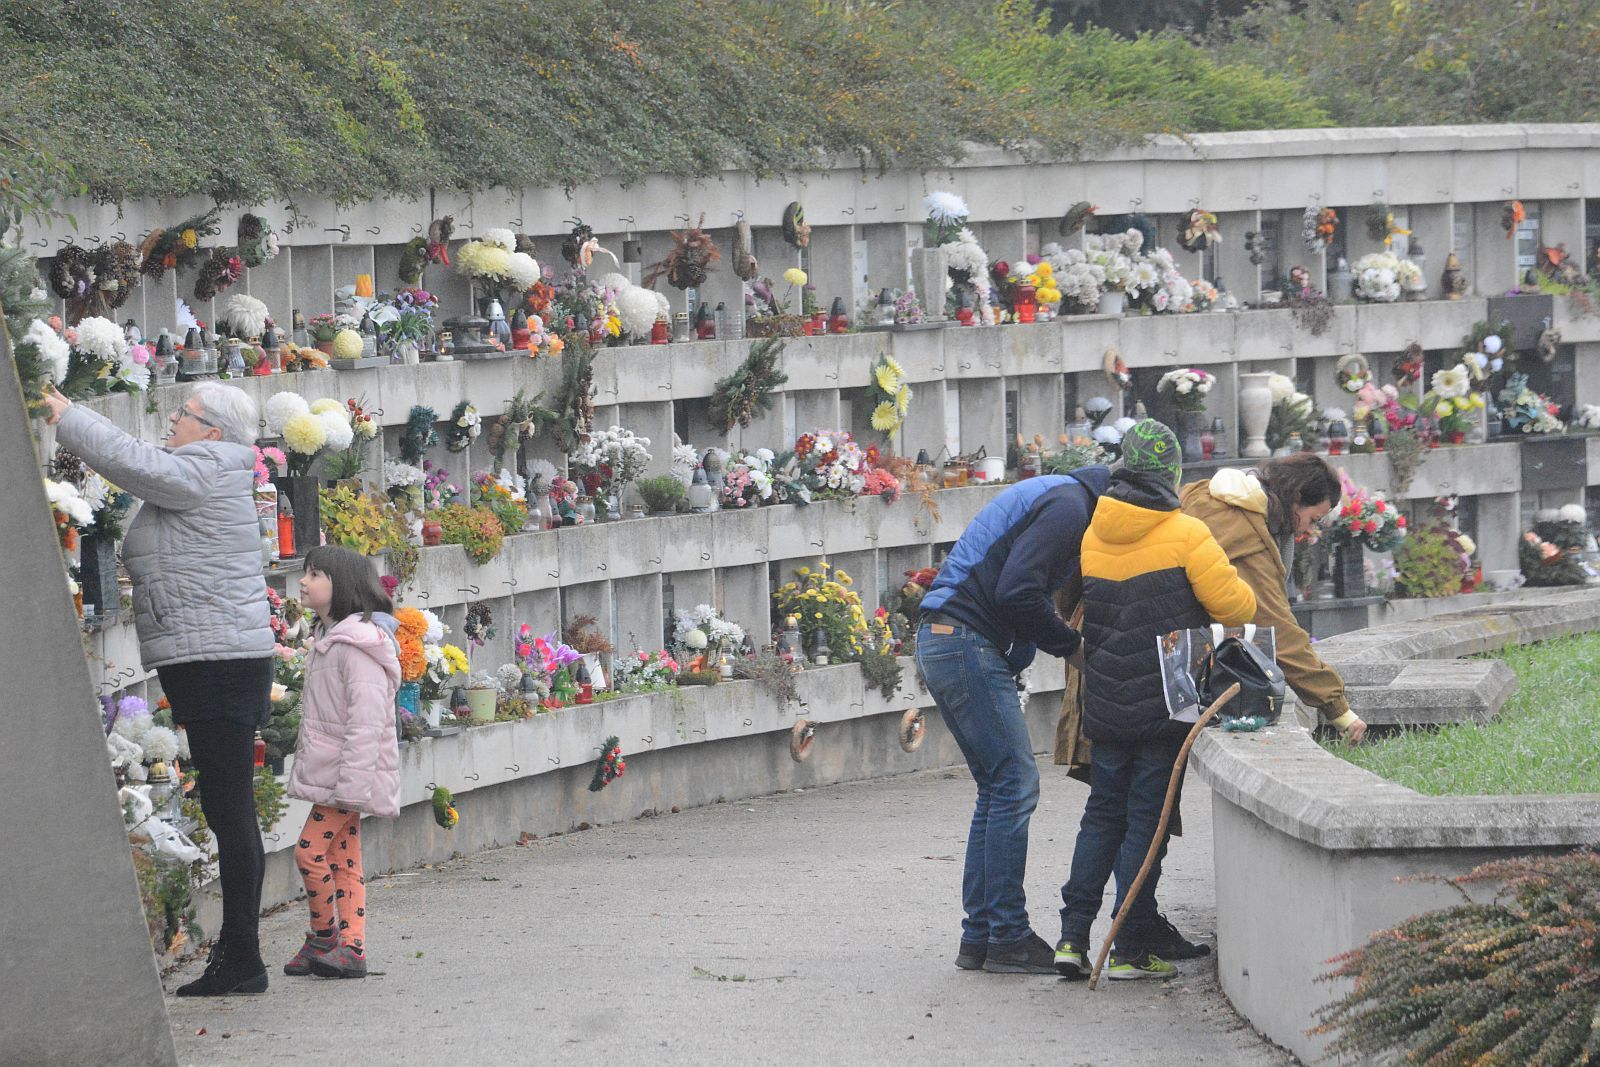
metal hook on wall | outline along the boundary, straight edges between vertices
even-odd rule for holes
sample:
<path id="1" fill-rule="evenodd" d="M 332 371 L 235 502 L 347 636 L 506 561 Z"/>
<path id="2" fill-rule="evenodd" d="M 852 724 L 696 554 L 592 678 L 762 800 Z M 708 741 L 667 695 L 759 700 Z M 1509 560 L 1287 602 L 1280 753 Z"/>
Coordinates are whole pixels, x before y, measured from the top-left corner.
<path id="1" fill-rule="evenodd" d="M 417 598 L 427 601 L 432 597 L 430 592 L 423 590 L 419 590 L 414 593 Z"/>
<path id="2" fill-rule="evenodd" d="M 381 235 L 381 227 L 377 226 L 370 226 L 365 230 L 370 235 L 377 236 Z"/>
<path id="3" fill-rule="evenodd" d="M 413 236 L 421 236 L 424 232 L 424 226 L 420 223 L 413 223 L 412 227 L 412 231 Z"/>
<path id="4" fill-rule="evenodd" d="M 476 773 L 470 774 L 462 774 L 463 779 L 476 782 L 480 780 L 480 776 Z"/>
<path id="5" fill-rule="evenodd" d="M 646 735 L 641 738 L 641 743 L 648 745 L 653 745 L 654 740 L 652 735 Z"/>
<path id="6" fill-rule="evenodd" d="M 457 591 L 461 593 L 468 594 L 475 596 L 480 595 L 479 587 L 475 585 L 470 585 L 465 587 L 459 587 Z"/>
<path id="7" fill-rule="evenodd" d="M 608 572 L 608 564 L 604 562 L 597 563 L 597 569 L 603 572 Z"/>
<path id="8" fill-rule="evenodd" d="M 661 557 L 658 557 L 647 560 L 648 565 L 660 566 L 663 561 Z"/>
<path id="9" fill-rule="evenodd" d="M 710 561 L 712 557 L 711 553 L 705 551 L 700 552 L 700 557 L 702 561 Z"/>
<path id="10" fill-rule="evenodd" d="M 855 208 L 853 207 L 840 208 L 841 214 L 854 216 L 855 212 Z"/>
<path id="11" fill-rule="evenodd" d="M 515 577 L 503 580 L 502 584 L 507 586 L 514 590 L 516 589 L 519 583 Z"/>
<path id="12" fill-rule="evenodd" d="M 341 224 L 341 226 L 324 228 L 324 232 L 332 232 L 341 233 L 341 242 L 349 242 L 351 235 L 351 228 L 349 224 Z"/>
<path id="13" fill-rule="evenodd" d="M 520 774 L 520 764 L 515 764 L 510 765 L 505 768 L 508 772 L 515 774 Z"/>
<path id="14" fill-rule="evenodd" d="M 561 766 L 561 760 L 559 756 L 554 757 L 548 757 L 547 761 L 557 766 Z"/>

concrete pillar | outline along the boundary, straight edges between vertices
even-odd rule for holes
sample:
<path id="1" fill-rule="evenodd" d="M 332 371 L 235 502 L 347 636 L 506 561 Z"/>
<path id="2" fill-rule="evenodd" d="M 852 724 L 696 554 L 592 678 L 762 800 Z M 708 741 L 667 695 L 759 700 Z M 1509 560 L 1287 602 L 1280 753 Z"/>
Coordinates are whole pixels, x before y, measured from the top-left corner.
<path id="1" fill-rule="evenodd" d="M 1261 288 L 1260 268 L 1250 262 L 1245 233 L 1259 230 L 1260 212 L 1219 213 L 1219 226 L 1225 239 L 1217 252 L 1217 276 L 1239 301 L 1255 300 Z"/>
<path id="2" fill-rule="evenodd" d="M 1003 379 L 967 380 L 958 383 L 959 409 L 959 451 L 965 455 L 984 447 L 988 456 L 1001 457 L 1006 456 L 1005 421 L 1005 392 Z"/>
<path id="3" fill-rule="evenodd" d="M 771 613 L 766 563 L 719 569 L 720 598 L 724 617 L 737 622 L 744 628 L 757 649 L 772 641 L 770 617 Z"/>
<path id="4" fill-rule="evenodd" d="M 1471 204 L 1473 214 L 1474 248 L 1472 272 L 1469 276 L 1473 291 L 1480 295 L 1497 296 L 1516 285 L 1521 275 L 1517 261 L 1516 239 L 1508 239 L 1501 223 L 1503 204 L 1499 202 Z M 1458 210 L 1464 210 L 1466 206 L 1458 206 Z"/>
<path id="5" fill-rule="evenodd" d="M 1059 374 L 1022 376 L 1011 380 L 1007 383 L 1018 392 L 1017 431 L 1027 441 L 1031 441 L 1035 434 L 1042 434 L 1047 447 L 1051 447 L 1065 424 L 1064 411 L 1065 402 L 1063 376 Z"/>
<path id="6" fill-rule="evenodd" d="M 0 523 L 7 551 L 0 555 L 0 587 L 29 605 L 28 619 L 8 629 L 0 683 L 12 704 L 0 719 L 0 781 L 42 818 L 12 818 L 0 830 L 0 843 L 11 857 L 34 856 L 35 862 L 8 862 L 0 873 L 0 896 L 7 908 L 0 948 L 0 972 L 16 976 L 0 1006 L 6 1060 L 43 1066 L 104 1062 L 110 1049 L 129 1062 L 174 1064 L 175 1055 L 159 977 L 131 863 L 127 834 L 106 754 L 105 739 L 61 559 L 16 374 L 0 374 L 0 446 L 8 456 L 26 458 L 0 467 L 7 508 Z M 48 826 L 69 830 L 52 843 L 39 840 Z M 0 359 L 11 360 L 9 345 L 0 337 Z"/>
<path id="7" fill-rule="evenodd" d="M 1397 245 L 1404 239 L 1407 257 L 1415 260 L 1418 244 L 1424 251 L 1423 273 L 1426 282 L 1428 299 L 1441 298 L 1440 277 L 1453 244 L 1453 212 L 1448 204 L 1413 205 L 1407 212 L 1407 226 L 1412 232 L 1409 239 L 1397 238 Z"/>
<path id="8" fill-rule="evenodd" d="M 855 238 L 856 228 L 852 226 L 815 227 L 811 234 L 809 251 L 810 255 L 809 282 L 815 289 L 815 296 L 820 310 L 827 311 L 836 297 L 843 297 L 848 310 L 854 311 L 857 291 L 864 292 L 865 281 L 857 281 Z"/>
<path id="9" fill-rule="evenodd" d="M 861 226 L 859 231 L 867 246 L 867 285 L 872 294 L 885 287 L 902 290 L 912 285 L 911 266 L 911 250 L 920 246 L 922 234 L 921 227 L 898 223 Z"/>
<path id="10" fill-rule="evenodd" d="M 793 394 L 795 406 L 795 424 L 798 434 L 814 429 L 834 429 L 844 426 L 839 391 L 834 389 L 821 390 L 802 390 Z M 793 444 L 791 439 L 785 444 Z"/>
<path id="11" fill-rule="evenodd" d="M 1563 245 L 1576 264 L 1582 265 L 1585 246 L 1585 220 L 1584 201 L 1580 199 L 1564 200 L 1544 200 L 1540 206 L 1540 232 L 1543 243 L 1550 246 Z"/>
<path id="12" fill-rule="evenodd" d="M 672 434 L 672 405 L 666 398 L 667 394 L 663 391 L 663 400 L 658 403 L 640 403 L 619 405 L 619 426 L 651 440 L 648 448 L 651 458 L 643 476 L 655 476 L 670 473 Z M 597 428 L 603 429 L 609 424 L 601 425 L 597 419 Z"/>
<path id="13" fill-rule="evenodd" d="M 1479 559 L 1485 571 L 1518 567 L 1518 548 L 1521 526 L 1521 494 L 1517 493 L 1480 495 L 1476 499 L 1478 535 L 1477 539 Z"/>
<path id="14" fill-rule="evenodd" d="M 912 402 L 902 426 L 900 444 L 901 453 L 914 459 L 919 450 L 926 450 L 931 459 L 937 457 L 945 445 L 945 399 L 946 383 L 942 380 L 914 384 Z"/>

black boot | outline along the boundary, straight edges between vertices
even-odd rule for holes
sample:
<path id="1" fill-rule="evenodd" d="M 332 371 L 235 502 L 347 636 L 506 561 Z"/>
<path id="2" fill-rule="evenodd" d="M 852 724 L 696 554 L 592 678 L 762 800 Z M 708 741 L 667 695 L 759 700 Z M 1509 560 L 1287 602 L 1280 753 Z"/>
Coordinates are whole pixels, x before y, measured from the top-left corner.
<path id="1" fill-rule="evenodd" d="M 182 997 L 217 996 L 264 993 L 268 987 L 268 975 L 258 952 L 229 946 L 225 941 L 219 940 L 211 951 L 207 967 L 201 977 L 178 988 L 175 995 Z"/>

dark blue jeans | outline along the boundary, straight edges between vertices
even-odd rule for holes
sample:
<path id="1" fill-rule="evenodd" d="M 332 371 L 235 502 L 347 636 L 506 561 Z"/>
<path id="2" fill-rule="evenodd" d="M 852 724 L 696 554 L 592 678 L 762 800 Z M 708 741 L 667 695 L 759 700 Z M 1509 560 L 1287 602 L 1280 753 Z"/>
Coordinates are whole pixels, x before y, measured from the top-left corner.
<path id="1" fill-rule="evenodd" d="M 978 633 L 957 625 L 950 634 L 935 633 L 924 624 L 917 637 L 916 658 L 921 674 L 967 762 L 977 787 L 977 799 L 968 838 L 963 883 L 963 941 L 1011 944 L 1032 933 L 1026 909 L 1024 884 L 1030 819 L 1039 798 L 1039 774 L 1013 674 L 1001 651 Z"/>
<path id="2" fill-rule="evenodd" d="M 1069 881 L 1062 887 L 1062 938 L 1085 947 L 1109 878 L 1115 874 L 1117 891 L 1113 915 L 1119 910 L 1154 837 L 1170 776 L 1182 738 L 1125 743 L 1095 741 L 1092 748 L 1090 793 L 1077 836 Z M 1155 896 L 1167 843 L 1164 838 L 1156 859 L 1114 947 L 1125 953 L 1142 949 L 1157 914 Z"/>

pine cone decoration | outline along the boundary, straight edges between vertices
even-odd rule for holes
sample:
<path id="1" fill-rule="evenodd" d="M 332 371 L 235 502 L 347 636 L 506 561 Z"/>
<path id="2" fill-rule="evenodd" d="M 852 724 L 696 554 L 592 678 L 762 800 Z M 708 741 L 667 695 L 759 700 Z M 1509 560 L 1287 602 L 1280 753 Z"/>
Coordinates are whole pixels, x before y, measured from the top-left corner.
<path id="1" fill-rule="evenodd" d="M 580 269 L 584 245 L 595 237 L 592 228 L 579 219 L 566 220 L 572 224 L 572 228 L 568 236 L 563 240 L 560 251 L 563 257 L 573 269 Z"/>
<path id="2" fill-rule="evenodd" d="M 88 250 L 76 244 L 67 244 L 56 253 L 48 274 L 48 282 L 52 291 L 59 297 L 66 299 L 82 298 L 88 294 L 94 283 L 95 277 L 92 255 Z"/>
<path id="3" fill-rule="evenodd" d="M 785 241 L 795 248 L 805 248 L 809 243 L 810 226 L 806 223 L 803 208 L 799 202 L 795 201 L 786 206 L 783 212 L 781 223 L 782 234 Z"/>
<path id="4" fill-rule="evenodd" d="M 663 273 L 671 285 L 681 290 L 697 287 L 705 283 L 713 263 L 720 260 L 720 253 L 709 234 L 703 229 L 704 217 L 703 212 L 697 224 L 684 230 L 672 232 L 673 247 L 662 260 L 652 266 L 643 286 L 649 289 Z"/>

